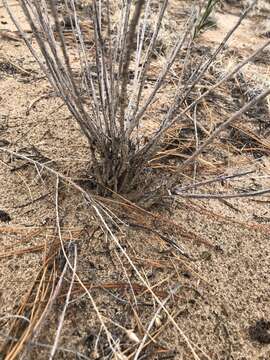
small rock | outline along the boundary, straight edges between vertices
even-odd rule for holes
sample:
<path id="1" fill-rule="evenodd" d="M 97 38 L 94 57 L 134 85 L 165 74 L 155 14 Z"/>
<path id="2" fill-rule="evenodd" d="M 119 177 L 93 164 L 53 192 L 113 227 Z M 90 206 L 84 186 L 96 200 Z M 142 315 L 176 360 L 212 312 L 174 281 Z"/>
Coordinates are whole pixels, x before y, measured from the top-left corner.
<path id="1" fill-rule="evenodd" d="M 263 319 L 259 320 L 257 320 L 255 324 L 251 325 L 248 330 L 249 331 L 249 335 L 251 339 L 251 340 L 259 342 L 261 344 L 270 344 L 270 321 L 267 321 Z"/>
<path id="2" fill-rule="evenodd" d="M 10 215 L 6 212 L 2 210 L 0 210 L 0 221 L 4 222 L 8 222 L 12 220 L 11 219 Z"/>

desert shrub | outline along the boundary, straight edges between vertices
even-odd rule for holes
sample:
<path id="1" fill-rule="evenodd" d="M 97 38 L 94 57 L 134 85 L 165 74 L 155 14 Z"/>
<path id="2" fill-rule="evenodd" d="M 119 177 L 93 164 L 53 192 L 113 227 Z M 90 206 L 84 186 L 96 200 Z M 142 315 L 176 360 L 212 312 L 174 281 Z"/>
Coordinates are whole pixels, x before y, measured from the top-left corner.
<path id="1" fill-rule="evenodd" d="M 37 43 L 37 48 L 25 37 L 26 43 L 51 83 L 60 95 L 88 140 L 91 157 L 91 173 L 95 178 L 99 192 L 105 193 L 107 188 L 116 192 L 127 193 L 135 187 L 147 163 L 157 151 L 164 134 L 204 97 L 208 90 L 186 107 L 186 102 L 192 90 L 198 84 L 213 62 L 224 48 L 228 40 L 254 5 L 256 1 L 244 12 L 237 23 L 207 60 L 201 62 L 193 68 L 189 66 L 198 36 L 208 23 L 209 18 L 218 2 L 210 0 L 204 2 L 204 6 L 191 6 L 188 21 L 173 33 L 174 44 L 163 46 L 168 39 L 162 39 L 160 34 L 164 33 L 164 24 L 169 1 L 158 2 L 151 0 L 125 0 L 120 2 L 100 1 L 94 0 L 89 4 L 73 0 L 56 1 L 50 0 L 21 0 L 21 6 L 30 25 Z M 170 94 L 166 112 L 153 122 L 152 131 L 146 131 L 149 120 L 148 113 L 162 91 Z M 168 86 L 167 80 L 175 65 L 182 69 L 173 86 Z M 72 54 L 66 35 L 67 28 L 71 34 L 78 61 Z M 243 62 L 223 79 L 218 79 L 213 89 L 240 69 L 247 62 Z M 153 59 L 158 57 L 161 66 L 154 72 Z M 20 25 L 9 10 L 10 14 L 21 33 Z M 219 130 L 206 141 L 205 146 L 218 134 Z M 149 76 L 155 77 L 153 82 L 148 81 Z M 160 48 L 166 48 L 166 53 L 161 53 Z M 198 155 L 199 148 L 190 161 Z M 8 3 L 4 0 L 4 3 L 8 10 Z"/>

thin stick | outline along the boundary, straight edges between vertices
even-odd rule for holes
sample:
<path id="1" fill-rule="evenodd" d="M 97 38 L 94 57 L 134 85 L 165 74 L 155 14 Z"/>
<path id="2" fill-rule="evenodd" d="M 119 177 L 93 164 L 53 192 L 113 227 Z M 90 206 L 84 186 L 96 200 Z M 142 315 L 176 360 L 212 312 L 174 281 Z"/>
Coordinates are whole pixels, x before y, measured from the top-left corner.
<path id="1" fill-rule="evenodd" d="M 171 293 L 159 306 L 153 317 L 148 326 L 145 334 L 135 354 L 134 359 L 134 360 L 138 360 L 138 358 L 141 352 L 144 347 L 145 343 L 147 339 L 150 335 L 150 331 L 155 323 L 156 320 L 163 308 L 169 300 L 174 295 L 175 295 L 180 287 L 180 285 L 177 285 L 171 292 Z"/>
<path id="2" fill-rule="evenodd" d="M 55 350 L 58 352 L 60 351 L 63 352 L 70 353 L 76 356 L 76 358 L 81 358 L 86 360 L 90 360 L 90 358 L 79 352 L 75 350 L 70 349 L 61 347 L 59 347 Z M 47 349 L 51 349 L 52 347 L 52 345 L 47 344 L 35 341 L 31 341 L 31 339 L 28 344 L 32 347 L 39 347 Z M 8 340 L 19 342 L 20 339 L 17 338 L 9 335 L 3 334 L 5 333 L 0 332 L 0 335 Z"/>
<path id="3" fill-rule="evenodd" d="M 63 325 L 64 320 L 66 311 L 69 304 L 69 300 L 71 295 L 72 288 L 74 283 L 77 265 L 77 247 L 75 243 L 74 245 L 74 258 L 73 269 L 72 278 L 70 283 L 63 310 L 60 317 L 56 335 L 55 337 L 53 346 L 51 350 L 49 359 L 52 360 L 57 350 L 57 348 L 59 341 L 61 332 Z M 58 185 L 57 187 L 57 193 L 58 191 Z M 59 184 L 60 183 L 56 184 L 59 185 Z"/>
<path id="4" fill-rule="evenodd" d="M 240 110 L 235 113 L 227 120 L 219 126 L 203 144 L 199 148 L 199 149 L 194 152 L 192 156 L 191 156 L 185 161 L 183 165 L 187 165 L 191 163 L 194 159 L 198 157 L 209 144 L 223 131 L 232 123 L 248 110 L 251 107 L 270 95 L 270 88 L 266 90 L 265 90 L 262 94 L 253 99 L 248 103 L 241 108 Z"/>
<path id="5" fill-rule="evenodd" d="M 196 193 L 189 194 L 187 193 L 180 193 L 182 192 L 177 193 L 177 197 L 178 196 L 186 198 L 203 199 L 224 199 L 239 198 L 243 198 L 260 196 L 265 195 L 270 193 L 270 188 L 269 188 L 261 190 L 244 193 L 236 194 L 214 194 L 208 193 L 210 194 Z"/>
<path id="6" fill-rule="evenodd" d="M 130 23 L 129 30 L 127 36 L 127 49 L 124 63 L 123 68 L 122 76 L 122 80 L 120 96 L 120 123 L 122 135 L 124 132 L 125 110 L 126 106 L 127 94 L 128 76 L 129 76 L 128 72 L 132 54 L 134 49 L 134 40 L 136 28 L 139 21 L 142 10 L 145 0 L 137 0 L 135 7 L 134 13 Z"/>
<path id="7" fill-rule="evenodd" d="M 194 111 L 193 120 L 194 126 L 195 142 L 196 146 L 196 150 L 198 149 L 199 145 L 198 131 L 197 126 L 197 106 L 195 106 Z M 193 181 L 195 184 L 197 172 L 197 163 L 195 160 L 194 164 L 193 177 Z"/>
<path id="8" fill-rule="evenodd" d="M 177 195 L 186 190 L 193 189 L 194 189 L 201 186 L 210 184 L 216 182 L 222 182 L 231 179 L 248 175 L 249 174 L 251 174 L 255 172 L 255 170 L 251 170 L 245 172 L 233 174 L 234 175 L 221 175 L 213 179 L 202 181 L 192 184 L 181 187 L 176 187 L 170 191 L 172 192 L 172 193 Z"/>

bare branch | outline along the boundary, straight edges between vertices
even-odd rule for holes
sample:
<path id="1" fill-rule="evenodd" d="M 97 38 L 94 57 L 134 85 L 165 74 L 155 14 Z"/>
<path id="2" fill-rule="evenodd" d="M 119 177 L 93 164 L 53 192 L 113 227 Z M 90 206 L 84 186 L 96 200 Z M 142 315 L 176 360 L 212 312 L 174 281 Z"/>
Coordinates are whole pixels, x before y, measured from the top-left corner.
<path id="1" fill-rule="evenodd" d="M 219 126 L 218 127 L 211 135 L 193 154 L 193 155 L 188 158 L 184 163 L 184 165 L 186 165 L 190 163 L 201 154 L 206 147 L 223 131 L 232 123 L 236 120 L 250 108 L 254 105 L 270 95 L 270 89 L 267 89 L 260 95 L 251 100 L 250 102 L 245 105 L 238 111 L 234 114 L 227 120 Z"/>

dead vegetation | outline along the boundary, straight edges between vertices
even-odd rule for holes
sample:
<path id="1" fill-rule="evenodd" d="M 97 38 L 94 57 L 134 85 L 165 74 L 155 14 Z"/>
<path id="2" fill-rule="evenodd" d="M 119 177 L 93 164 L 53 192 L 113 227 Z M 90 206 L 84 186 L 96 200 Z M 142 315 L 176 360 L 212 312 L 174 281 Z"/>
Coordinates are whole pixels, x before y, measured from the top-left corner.
<path id="1" fill-rule="evenodd" d="M 162 82 L 164 89 L 158 89 L 158 96 L 141 115 L 139 105 L 130 119 L 141 119 L 141 129 L 134 123 L 136 136 L 124 138 L 128 142 L 116 141 L 122 134 L 125 115 L 121 115 L 111 128 L 106 106 L 102 111 L 104 122 L 99 129 L 115 129 L 114 148 L 105 142 L 113 135 L 105 132 L 96 137 L 91 132 L 97 128 L 89 114 L 76 103 L 82 94 L 74 91 L 66 103 L 70 109 L 76 108 L 73 114 L 88 139 L 86 146 L 97 146 L 95 140 L 102 140 L 98 151 L 104 151 L 105 165 L 117 167 L 110 159 L 116 153 L 116 161 L 127 162 L 137 173 L 132 172 L 119 184 L 123 169 L 114 177 L 112 169 L 104 171 L 104 176 L 99 177 L 93 170 L 90 160 L 103 158 L 90 148 L 88 168 L 81 169 L 78 165 L 72 174 L 36 147 L 15 147 L 16 143 L 5 143 L 0 149 L 5 154 L 3 160 L 8 171 L 34 177 L 40 187 L 45 186 L 45 192 L 20 205 L 27 208 L 47 199 L 55 219 L 52 226 L 22 227 L 7 225 L 0 229 L 2 234 L 18 239 L 12 246 L 6 246 L 0 257 L 4 259 L 35 253 L 40 254 L 40 267 L 31 286 L 18 305 L 14 314 L 5 314 L 1 318 L 4 342 L 1 352 L 4 359 L 26 358 L 75 359 L 153 359 L 177 358 L 214 359 L 218 356 L 232 356 L 234 341 L 221 315 L 212 334 L 218 333 L 217 338 L 228 339 L 219 354 L 211 354 L 211 346 L 201 344 L 182 322 L 190 314 L 195 314 L 210 287 L 209 280 L 202 275 L 199 267 L 224 251 L 219 241 L 209 240 L 207 233 L 200 233 L 192 228 L 191 214 L 225 224 L 235 224 L 248 234 L 269 234 L 269 225 L 223 215 L 208 205 L 184 198 L 218 198 L 234 213 L 241 211 L 234 203 L 228 203 L 226 199 L 268 194 L 269 190 L 255 179 L 270 175 L 264 172 L 263 157 L 269 154 L 269 119 L 268 88 L 252 79 L 243 71 L 244 65 L 257 60 L 259 51 L 252 52 L 226 73 L 224 67 L 232 49 L 225 49 L 220 56 L 210 44 L 202 46 L 198 36 L 195 44 L 191 35 L 183 46 L 186 52 L 181 53 Z M 65 30 L 59 29 L 54 45 L 56 50 L 63 34 L 75 68 L 69 71 L 67 62 L 62 64 L 69 79 L 81 85 L 85 75 L 71 51 L 76 45 L 72 20 L 69 16 L 60 24 Z M 153 54 L 153 62 L 143 80 L 146 103 L 162 77 L 159 73 L 170 47 L 159 40 Z M 124 75 L 121 94 L 120 105 L 128 101 L 126 81 L 137 84 L 139 67 L 128 70 L 130 60 L 126 58 Z M 97 47 L 102 55 L 103 46 L 96 22 L 93 28 L 83 27 L 83 36 L 96 38 L 91 41 L 83 40 L 86 51 Z M 0 70 L 3 76 L 23 76 L 25 68 L 6 59 Z M 106 87 L 103 64 L 100 68 L 87 68 L 89 79 L 95 86 L 99 83 Z M 39 108 L 39 104 L 51 97 L 43 94 L 30 102 L 28 114 Z M 52 93 L 56 96 L 67 96 L 67 90 L 62 86 Z M 130 184 L 130 177 L 137 180 L 129 190 L 123 184 Z M 84 106 L 91 106 L 88 96 L 83 94 Z M 105 103 L 110 107 L 106 92 L 100 91 Z M 256 343 L 256 329 L 247 331 Z M 82 4 L 78 4 L 78 14 L 87 12 Z M 156 30 L 150 29 L 148 48 Z M 29 239 L 36 244 L 22 247 L 22 238 L 26 244 Z M 131 105 L 114 111 L 133 111 Z M 96 187 L 98 183 L 106 188 L 106 195 Z M 269 44 L 267 40 L 257 48 L 261 51 Z M 93 91 L 86 82 L 85 93 Z M 202 18 L 196 24 L 196 35 Z M 176 345 L 169 341 L 174 335 Z M 4 219 L 12 220 L 7 212 Z M 139 162 L 129 160 L 133 155 Z M 138 48 L 145 44 L 139 41 Z M 74 23 L 78 34 L 78 24 Z"/>

